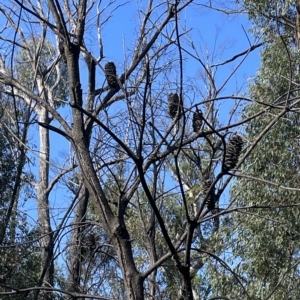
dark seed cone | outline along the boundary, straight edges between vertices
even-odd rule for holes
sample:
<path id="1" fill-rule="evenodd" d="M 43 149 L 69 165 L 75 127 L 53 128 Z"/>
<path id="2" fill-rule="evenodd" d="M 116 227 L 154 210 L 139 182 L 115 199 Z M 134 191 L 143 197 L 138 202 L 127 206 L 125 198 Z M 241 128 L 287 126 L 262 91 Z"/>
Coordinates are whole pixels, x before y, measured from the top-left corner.
<path id="1" fill-rule="evenodd" d="M 105 66 L 105 73 L 108 84 L 111 88 L 114 88 L 118 86 L 116 70 L 116 67 L 114 63 L 112 62 L 107 62 Z"/>
<path id="2" fill-rule="evenodd" d="M 215 195 L 215 188 L 212 188 L 208 195 L 207 194 L 212 184 L 212 181 L 208 179 L 207 181 L 206 179 L 203 185 L 203 194 L 205 198 L 206 196 L 206 202 L 205 202 L 207 206 L 208 210 L 212 210 L 215 209 L 216 196 Z"/>
<path id="3" fill-rule="evenodd" d="M 175 118 L 180 111 L 180 102 L 178 94 L 176 92 L 175 94 L 171 93 L 168 97 L 168 103 L 169 113 L 172 119 L 176 119 Z"/>
<path id="4" fill-rule="evenodd" d="M 90 233 L 86 238 L 85 245 L 87 248 L 94 249 L 96 248 L 96 241 L 94 233 Z"/>
<path id="5" fill-rule="evenodd" d="M 62 40 L 59 40 L 59 51 L 61 55 L 62 60 L 63 60 L 66 64 L 67 60 L 65 53 L 63 42 Z"/>
<path id="6" fill-rule="evenodd" d="M 242 150 L 243 142 L 242 138 L 238 135 L 235 134 L 230 138 L 228 143 L 227 145 L 225 157 L 224 170 L 227 171 L 232 169 L 235 168 L 236 165 L 238 161 L 241 150 Z"/>
<path id="7" fill-rule="evenodd" d="M 199 132 L 202 126 L 203 122 L 203 114 L 201 110 L 197 110 L 193 115 L 193 119 L 192 124 L 194 133 L 195 132 Z"/>
<path id="8" fill-rule="evenodd" d="M 0 283 L 4 284 L 6 282 L 6 278 L 5 275 L 0 274 Z"/>

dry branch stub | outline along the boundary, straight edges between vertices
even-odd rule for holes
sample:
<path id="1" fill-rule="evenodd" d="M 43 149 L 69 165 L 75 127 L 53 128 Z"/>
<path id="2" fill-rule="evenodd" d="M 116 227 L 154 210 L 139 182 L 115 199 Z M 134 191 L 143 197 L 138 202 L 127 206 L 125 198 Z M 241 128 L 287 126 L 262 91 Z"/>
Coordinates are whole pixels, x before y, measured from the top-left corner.
<path id="1" fill-rule="evenodd" d="M 115 62 L 107 62 L 105 66 L 105 73 L 108 84 L 111 88 L 116 88 L 118 85 L 117 78 L 116 67 L 114 63 Z"/>
<path id="2" fill-rule="evenodd" d="M 193 127 L 193 131 L 197 133 L 198 132 L 200 131 L 203 123 L 203 114 L 201 110 L 198 110 L 194 112 L 193 117 L 192 125 Z"/>
<path id="3" fill-rule="evenodd" d="M 168 95 L 168 104 L 169 114 L 172 119 L 175 119 L 177 115 L 180 111 L 180 100 L 178 94 L 176 93 L 174 94 L 172 93 Z"/>
<path id="4" fill-rule="evenodd" d="M 233 169 L 236 165 L 238 161 L 241 150 L 242 150 L 243 142 L 242 138 L 239 135 L 235 134 L 232 137 L 231 136 L 227 145 L 225 157 L 224 167 L 224 171 L 227 171 Z"/>
<path id="5" fill-rule="evenodd" d="M 215 209 L 216 196 L 215 195 L 215 190 L 214 186 L 210 191 L 208 194 L 208 192 L 212 184 L 212 182 L 209 178 L 208 180 L 205 180 L 203 186 L 203 194 L 205 198 L 206 196 L 206 200 L 205 202 L 207 206 L 208 210 L 212 210 Z"/>

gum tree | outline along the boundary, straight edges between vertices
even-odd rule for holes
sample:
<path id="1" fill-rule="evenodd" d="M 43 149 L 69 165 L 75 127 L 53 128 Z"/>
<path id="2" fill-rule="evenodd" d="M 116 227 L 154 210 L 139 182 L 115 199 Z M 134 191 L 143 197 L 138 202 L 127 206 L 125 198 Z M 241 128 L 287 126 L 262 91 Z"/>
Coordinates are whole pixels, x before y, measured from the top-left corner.
<path id="1" fill-rule="evenodd" d="M 227 245 L 231 248 L 236 265 L 235 272 L 244 278 L 251 297 L 263 299 L 299 299 L 299 226 L 298 222 L 299 212 L 298 204 L 299 192 L 299 66 L 299 22 L 300 10 L 299 1 L 245 1 L 244 5 L 251 12 L 250 16 L 255 24 L 254 31 L 257 35 L 261 35 L 267 42 L 261 54 L 262 65 L 249 89 L 252 98 L 262 100 L 245 107 L 243 114 L 244 118 L 254 115 L 264 107 L 270 107 L 269 113 L 260 118 L 251 120 L 245 128 L 246 139 L 252 144 L 260 137 L 261 141 L 250 155 L 238 176 L 238 180 L 232 188 L 232 200 L 237 207 L 254 205 L 260 209 L 250 209 L 244 214 L 239 213 L 231 216 L 227 230 L 236 233 L 228 235 Z M 218 282 L 218 288 L 220 292 L 228 291 L 229 295 L 240 298 L 243 292 L 241 289 L 233 289 L 229 277 L 224 276 L 223 280 Z M 271 119 L 275 121 L 264 136 L 260 135 L 262 131 L 270 125 Z M 283 118 L 276 119 L 282 107 L 286 107 Z M 294 108 L 289 110 L 291 104 Z"/>

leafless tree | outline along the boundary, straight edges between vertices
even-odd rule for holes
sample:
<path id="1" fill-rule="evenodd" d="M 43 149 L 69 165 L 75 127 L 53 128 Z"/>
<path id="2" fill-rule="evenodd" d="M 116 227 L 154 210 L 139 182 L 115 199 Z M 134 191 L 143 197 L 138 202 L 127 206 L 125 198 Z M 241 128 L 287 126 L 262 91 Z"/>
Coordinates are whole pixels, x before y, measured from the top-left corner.
<path id="1" fill-rule="evenodd" d="M 140 24 L 132 43 L 122 63 L 114 62 L 109 52 L 116 49 L 106 47 L 103 36 L 115 13 L 123 10 L 126 4 L 114 1 L 100 2 L 81 0 L 75 2 L 50 0 L 46 3 L 14 0 L 0 6 L 0 11 L 6 22 L 1 30 L 0 39 L 7 49 L 6 68 L 0 71 L 0 82 L 7 88 L 3 91 L 12 94 L 37 113 L 40 137 L 39 162 L 39 181 L 33 184 L 37 190 L 38 222 L 40 227 L 41 263 L 40 285 L 37 289 L 42 297 L 52 297 L 50 292 L 56 292 L 72 299 L 84 298 L 102 299 L 106 296 L 118 298 L 123 291 L 127 299 L 165 299 L 167 293 L 171 299 L 197 299 L 192 280 L 205 263 L 205 257 L 210 257 L 229 270 L 229 266 L 219 257 L 220 249 L 214 245 L 214 233 L 220 229 L 219 218 L 231 211 L 231 203 L 220 204 L 220 198 L 236 171 L 265 133 L 293 106 L 279 100 L 274 105 L 281 109 L 254 144 L 248 145 L 239 132 L 243 124 L 268 112 L 269 106 L 241 121 L 236 118 L 243 102 L 255 101 L 238 93 L 226 95 L 224 90 L 250 52 L 259 47 L 259 43 L 248 46 L 248 50 L 238 53 L 223 63 L 215 64 L 202 54 L 191 39 L 189 29 L 182 24 L 181 17 L 187 10 L 206 6 L 193 1 L 151 1 L 138 13 Z M 72 171 L 65 184 L 74 183 L 74 199 L 62 217 L 62 222 L 54 230 L 49 196 L 56 183 Z M 49 132 L 62 136 L 71 146 L 70 157 L 60 166 L 50 160 Z M 54 260 L 63 256 L 66 262 L 66 278 L 62 289 L 57 289 L 54 283 Z M 17 62 L 15 58 L 19 52 L 25 53 L 32 82 L 21 81 L 15 72 Z M 41 58 L 43 49 L 50 48 L 49 41 L 56 42 L 55 54 L 46 64 Z M 240 61 L 228 75 L 217 80 L 218 70 L 235 61 Z M 62 80 L 68 85 L 67 98 L 60 96 L 65 92 L 58 89 Z M 198 64 L 198 75 L 193 77 L 186 69 Z M 108 283 L 113 276 L 121 278 L 121 285 Z M 66 243 L 67 249 L 54 253 L 60 242 Z M 26 292 L 29 288 L 4 292 L 3 295 Z M 172 290 L 161 284 L 162 280 L 173 282 Z M 49 165 L 56 169 L 56 175 L 50 180 Z M 116 37 L 122 25 L 120 21 L 115 27 Z M 221 113 L 227 121 L 218 120 Z M 236 276 L 237 285 L 244 283 Z"/>

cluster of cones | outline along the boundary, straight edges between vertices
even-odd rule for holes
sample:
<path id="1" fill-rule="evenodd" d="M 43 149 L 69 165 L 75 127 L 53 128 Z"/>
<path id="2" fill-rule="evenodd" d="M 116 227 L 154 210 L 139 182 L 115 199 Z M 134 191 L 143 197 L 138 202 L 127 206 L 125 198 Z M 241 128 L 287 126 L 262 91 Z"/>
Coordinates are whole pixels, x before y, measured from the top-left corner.
<path id="1" fill-rule="evenodd" d="M 182 105 L 180 102 L 180 98 L 177 93 L 172 93 L 168 95 L 168 108 L 170 117 L 174 120 L 180 114 Z M 202 111 L 197 109 L 194 113 L 193 118 L 192 124 L 194 133 L 195 132 L 199 132 L 201 130 L 203 122 L 203 116 Z"/>

